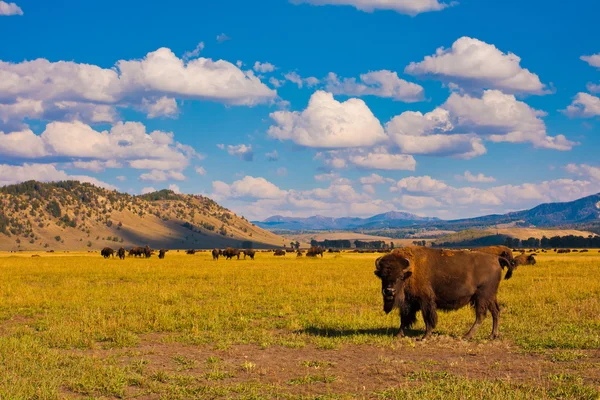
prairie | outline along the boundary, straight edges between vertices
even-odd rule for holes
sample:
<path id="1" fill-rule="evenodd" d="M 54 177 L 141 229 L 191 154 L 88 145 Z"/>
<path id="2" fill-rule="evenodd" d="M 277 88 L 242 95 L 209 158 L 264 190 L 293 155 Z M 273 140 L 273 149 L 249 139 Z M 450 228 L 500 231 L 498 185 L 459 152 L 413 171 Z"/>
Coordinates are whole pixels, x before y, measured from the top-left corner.
<path id="1" fill-rule="evenodd" d="M 502 308 L 499 340 L 487 341 L 492 322 L 489 316 L 473 341 L 459 339 L 475 319 L 470 309 L 440 314 L 433 340 L 416 342 L 424 327 L 420 318 L 411 337 L 400 339 L 392 337 L 399 324 L 398 313 L 383 314 L 379 280 L 373 275 L 375 254 L 326 254 L 324 258 L 273 257 L 272 253 L 257 253 L 256 260 L 213 260 L 207 251 L 192 256 L 171 249 L 165 259 L 102 259 L 98 253 L 0 253 L 0 399 L 117 398 L 334 398 L 574 398 L 597 399 L 600 393 L 600 252 L 566 254 L 540 253 L 537 265 L 519 267 L 511 280 L 502 281 L 498 297 Z"/>

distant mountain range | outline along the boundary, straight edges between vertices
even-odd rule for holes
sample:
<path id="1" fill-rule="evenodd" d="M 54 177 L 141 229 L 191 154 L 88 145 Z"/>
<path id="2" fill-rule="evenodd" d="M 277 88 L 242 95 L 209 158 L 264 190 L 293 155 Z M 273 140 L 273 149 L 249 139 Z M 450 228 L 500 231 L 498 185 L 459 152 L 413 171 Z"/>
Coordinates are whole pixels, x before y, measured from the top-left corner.
<path id="1" fill-rule="evenodd" d="M 453 220 L 441 220 L 437 218 L 422 217 L 409 213 L 393 211 L 368 218 L 354 218 L 350 217 L 334 218 L 319 216 L 300 218 L 277 216 L 270 217 L 263 221 L 253 222 L 259 227 L 270 230 L 288 230 L 292 231 L 311 230 L 350 230 L 388 228 L 419 227 L 433 229 L 461 230 L 471 228 L 484 228 L 500 224 L 516 223 L 520 226 L 554 227 L 579 225 L 588 226 L 600 225 L 600 193 L 569 202 L 542 204 L 531 209 L 503 214 L 494 214 L 473 218 Z"/>
<path id="2" fill-rule="evenodd" d="M 289 230 L 293 231 L 308 230 L 341 230 L 364 229 L 391 228 L 408 227 L 406 226 L 421 225 L 429 222 L 442 221 L 437 218 L 421 217 L 410 213 L 402 212 L 393 211 L 366 218 L 350 217 L 334 218 L 317 215 L 311 217 L 303 218 L 276 216 L 269 217 L 263 221 L 254 221 L 254 224 L 264 229 L 275 230 Z"/>

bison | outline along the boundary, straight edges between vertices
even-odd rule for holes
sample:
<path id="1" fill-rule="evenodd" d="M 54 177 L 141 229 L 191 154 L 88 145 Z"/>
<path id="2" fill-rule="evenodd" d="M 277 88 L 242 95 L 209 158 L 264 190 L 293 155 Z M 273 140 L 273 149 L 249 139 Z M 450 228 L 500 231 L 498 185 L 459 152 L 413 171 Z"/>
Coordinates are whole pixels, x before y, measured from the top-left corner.
<path id="1" fill-rule="evenodd" d="M 158 258 L 160 259 L 164 259 L 165 257 L 165 253 L 169 250 L 165 249 L 160 249 L 159 251 Z"/>
<path id="2" fill-rule="evenodd" d="M 232 257 L 237 257 L 238 261 L 240 257 L 240 252 L 238 249 L 230 248 L 226 248 L 223 252 L 223 256 L 228 260 L 234 258 Z"/>
<path id="3" fill-rule="evenodd" d="M 216 249 L 216 248 L 212 250 L 212 254 L 213 260 L 218 260 L 218 259 L 222 252 L 218 249 Z"/>
<path id="4" fill-rule="evenodd" d="M 129 256 L 133 256 L 135 257 L 144 255 L 144 248 L 137 246 L 139 247 L 134 247 L 129 250 Z"/>
<path id="5" fill-rule="evenodd" d="M 309 257 L 315 257 L 318 255 L 320 255 L 322 259 L 324 251 L 322 247 L 318 246 L 313 246 L 307 251 L 306 256 Z"/>
<path id="6" fill-rule="evenodd" d="M 186 254 L 190 255 L 194 255 L 196 251 L 195 249 L 188 249 L 187 251 L 186 249 Z"/>
<path id="7" fill-rule="evenodd" d="M 249 256 L 251 260 L 254 260 L 255 252 L 253 249 L 247 249 L 243 250 L 245 260 L 246 256 Z"/>
<path id="8" fill-rule="evenodd" d="M 120 247 L 117 251 L 117 253 L 118 257 L 122 260 L 124 260 L 125 256 L 125 249 L 122 247 Z"/>
<path id="9" fill-rule="evenodd" d="M 101 250 L 101 256 L 105 257 L 103 258 L 108 258 L 112 256 L 114 257 L 114 251 L 113 249 L 109 247 L 106 247 Z"/>
<path id="10" fill-rule="evenodd" d="M 537 264 L 535 259 L 534 254 L 528 255 L 523 254 L 518 256 L 515 259 L 515 264 L 516 266 L 523 265 L 533 265 Z"/>
<path id="11" fill-rule="evenodd" d="M 274 251 L 274 256 L 284 256 L 286 255 L 286 251 L 284 250 L 278 249 Z"/>
<path id="12" fill-rule="evenodd" d="M 150 258 L 153 253 L 151 248 L 147 245 L 143 248 L 143 253 L 145 257 L 146 258 Z"/>
<path id="13" fill-rule="evenodd" d="M 463 336 L 467 339 L 473 338 L 489 309 L 493 319 L 491 338 L 498 337 L 499 306 L 497 300 L 497 292 L 502 276 L 502 264 L 510 269 L 505 278 L 510 278 L 509 274 L 513 269 L 509 261 L 496 255 L 477 251 L 454 251 L 417 247 L 400 248 L 377 259 L 375 274 L 381 279 L 385 313 L 390 313 L 395 306 L 400 309 L 400 327 L 397 336 L 404 336 L 406 330 L 416 322 L 416 313 L 421 310 L 426 327 L 423 339 L 429 338 L 437 323 L 437 310 L 457 310 L 471 303 L 475 310 L 476 320 L 470 330 Z"/>

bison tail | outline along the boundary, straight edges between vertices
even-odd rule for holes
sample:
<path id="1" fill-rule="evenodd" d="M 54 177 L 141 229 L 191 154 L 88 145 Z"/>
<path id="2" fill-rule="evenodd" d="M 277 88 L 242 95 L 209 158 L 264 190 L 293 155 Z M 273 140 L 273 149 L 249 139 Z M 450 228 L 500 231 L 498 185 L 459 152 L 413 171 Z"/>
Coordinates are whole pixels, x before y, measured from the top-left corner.
<path id="1" fill-rule="evenodd" d="M 510 279 L 511 278 L 513 273 L 514 265 L 511 261 L 503 257 L 499 257 L 499 260 L 501 268 L 504 269 L 504 267 L 507 267 L 507 272 L 504 278 L 506 280 Z"/>

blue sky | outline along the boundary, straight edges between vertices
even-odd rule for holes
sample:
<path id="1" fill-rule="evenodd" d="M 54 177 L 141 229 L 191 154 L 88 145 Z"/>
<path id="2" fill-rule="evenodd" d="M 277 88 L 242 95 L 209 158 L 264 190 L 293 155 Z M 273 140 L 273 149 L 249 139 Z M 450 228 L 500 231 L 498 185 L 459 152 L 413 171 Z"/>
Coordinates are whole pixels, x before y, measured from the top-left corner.
<path id="1" fill-rule="evenodd" d="M 182 192 L 206 194 L 248 218 L 259 219 L 273 214 L 294 215 L 365 216 L 396 209 L 448 219 L 527 208 L 543 202 L 571 200 L 600 191 L 598 116 L 600 112 L 600 46 L 595 26 L 600 4 L 591 0 L 566 3 L 557 1 L 461 1 L 452 3 L 439 0 L 280 0 L 246 1 L 96 2 L 15 0 L 0 5 L 0 185 L 25 180 L 82 179 L 133 193 L 169 187 Z"/>

